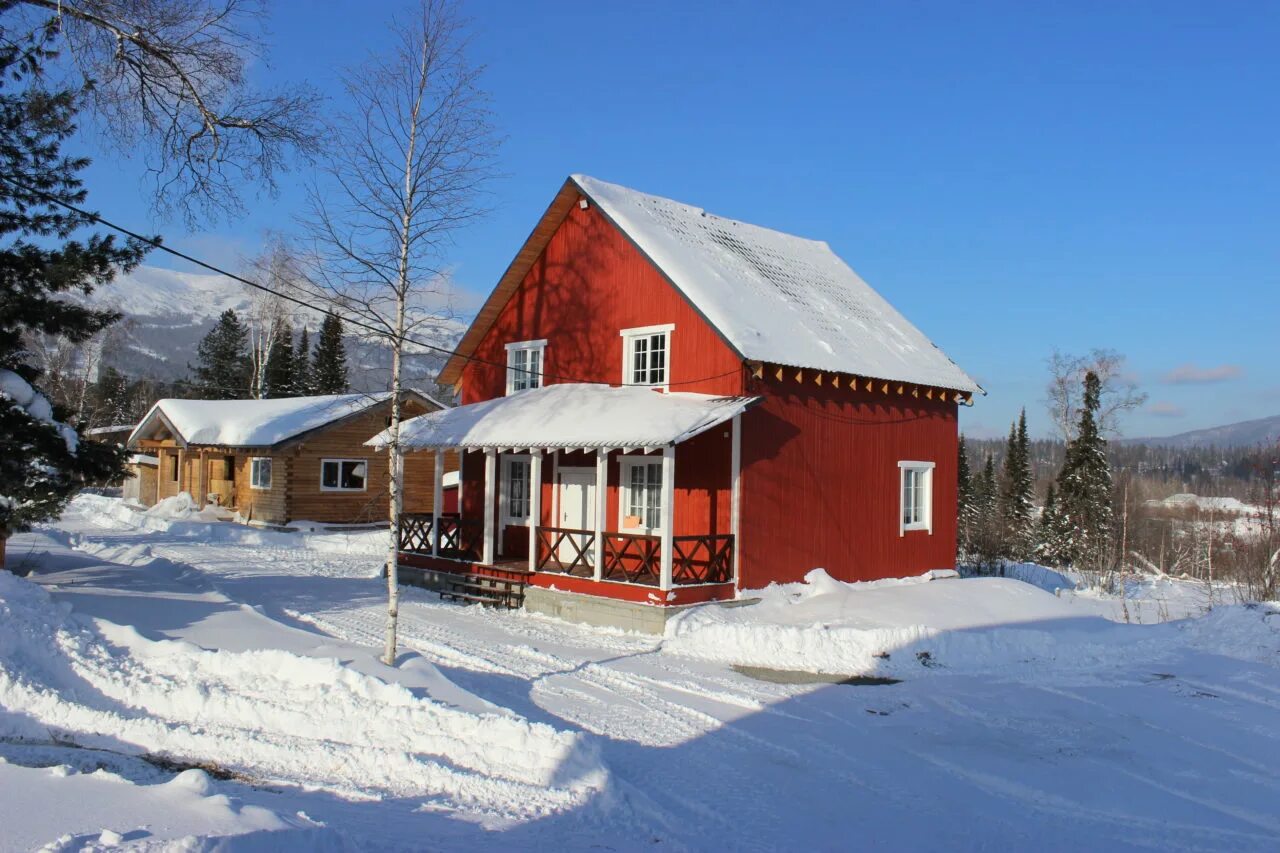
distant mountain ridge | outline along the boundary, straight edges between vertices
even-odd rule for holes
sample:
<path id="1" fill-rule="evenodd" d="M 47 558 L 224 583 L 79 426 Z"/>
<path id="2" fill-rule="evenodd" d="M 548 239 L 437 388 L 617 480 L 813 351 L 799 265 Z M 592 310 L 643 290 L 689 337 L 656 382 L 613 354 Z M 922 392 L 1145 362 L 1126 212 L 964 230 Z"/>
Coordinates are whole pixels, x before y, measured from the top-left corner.
<path id="1" fill-rule="evenodd" d="M 124 317 L 111 331 L 111 344 L 104 352 L 104 363 L 130 376 L 172 381 L 188 376 L 188 366 L 195 363 L 198 344 L 213 326 L 220 314 L 229 309 L 245 314 L 252 303 L 245 285 L 223 275 L 181 272 L 143 265 L 96 291 L 86 300 L 97 307 L 119 311 Z M 351 383 L 354 391 L 384 390 L 389 381 L 390 351 L 378 343 L 350 334 L 345 337 Z M 438 373 L 445 356 L 431 352 L 406 353 L 406 373 L 408 382 L 421 384 Z M 440 344 L 452 348 L 466 328 L 460 323 L 454 333 Z M 308 325 L 314 343 L 321 315 L 318 308 Z"/>
<path id="2" fill-rule="evenodd" d="M 1280 439 L 1280 415 L 1185 432 L 1165 437 L 1148 437 L 1123 439 L 1124 443 L 1183 448 L 1215 446 L 1224 448 L 1249 446 Z"/>

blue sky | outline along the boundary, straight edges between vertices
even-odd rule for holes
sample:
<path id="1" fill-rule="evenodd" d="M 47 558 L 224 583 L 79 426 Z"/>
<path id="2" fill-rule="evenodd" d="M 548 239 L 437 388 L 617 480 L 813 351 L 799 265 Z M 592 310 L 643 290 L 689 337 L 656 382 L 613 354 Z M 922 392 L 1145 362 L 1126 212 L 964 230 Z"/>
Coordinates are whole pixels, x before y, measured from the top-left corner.
<path id="1" fill-rule="evenodd" d="M 1161 434 L 1280 413 L 1280 109 L 1280 3 L 728 3 L 472 2 L 474 60 L 483 63 L 504 145 L 491 217 L 459 234 L 452 256 L 458 285 L 480 297 L 492 287 L 566 174 L 579 171 L 704 207 L 712 212 L 827 241 L 842 257 L 990 391 L 962 420 L 972 434 L 999 434 L 1024 404 L 1035 432 L 1048 430 L 1042 407 L 1045 359 L 1054 348 L 1077 353 L 1099 346 L 1120 349 L 1152 403 L 1124 425 L 1129 435 Z M 391 3 L 277 3 L 271 25 L 274 50 L 254 72 L 262 82 L 305 80 L 337 97 L 337 70 L 377 48 Z M 99 152 L 89 178 L 94 207 L 115 219 L 160 231 L 172 245 L 233 266 L 271 228 L 288 228 L 301 203 L 303 172 L 284 178 L 280 198 L 256 200 L 246 218 L 188 233 L 180 223 L 153 220 L 141 182 L 142 164 Z"/>

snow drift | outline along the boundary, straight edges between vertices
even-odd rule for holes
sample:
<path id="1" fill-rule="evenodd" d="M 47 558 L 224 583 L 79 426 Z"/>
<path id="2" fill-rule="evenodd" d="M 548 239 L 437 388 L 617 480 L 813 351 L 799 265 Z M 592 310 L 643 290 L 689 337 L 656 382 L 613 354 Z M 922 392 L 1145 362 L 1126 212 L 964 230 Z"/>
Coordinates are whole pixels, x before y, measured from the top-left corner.
<path id="1" fill-rule="evenodd" d="M 308 658 L 277 650 L 238 652 L 204 650 L 184 641 L 150 641 L 128 627 L 79 619 L 35 585 L 0 572 L 0 732 L 0 737 L 67 741 L 86 747 L 164 756 L 177 763 L 211 765 L 258 782 L 284 781 L 351 794 L 434 797 L 463 809 L 520 816 L 545 814 L 578 804 L 602 786 L 606 775 L 594 744 L 581 735 L 507 715 L 470 713 L 452 708 L 326 659 Z"/>

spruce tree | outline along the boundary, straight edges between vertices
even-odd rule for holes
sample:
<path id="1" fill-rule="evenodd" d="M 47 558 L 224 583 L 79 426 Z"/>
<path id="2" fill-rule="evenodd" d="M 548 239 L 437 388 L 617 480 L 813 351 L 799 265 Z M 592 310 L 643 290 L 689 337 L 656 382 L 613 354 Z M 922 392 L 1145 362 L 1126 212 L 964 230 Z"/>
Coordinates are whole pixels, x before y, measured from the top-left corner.
<path id="1" fill-rule="evenodd" d="M 304 325 L 301 331 L 293 363 L 294 388 L 293 392 L 294 396 L 307 396 L 314 393 L 313 386 L 310 345 L 308 328 Z"/>
<path id="2" fill-rule="evenodd" d="M 998 487 L 993 456 L 987 454 L 983 468 L 975 479 L 973 491 L 974 518 L 971 539 L 973 554 L 979 564 L 988 569 L 995 565 L 1002 555 L 1002 540 L 998 509 Z"/>
<path id="3" fill-rule="evenodd" d="M 1018 561 L 1031 559 L 1034 542 L 1035 514 L 1035 495 L 1034 482 L 1030 462 L 1030 452 L 1025 409 L 1023 409 L 1017 422 L 1011 429 L 1001 477 L 1000 512 L 1006 556 Z"/>
<path id="4" fill-rule="evenodd" d="M 958 445 L 957 472 L 957 545 L 958 557 L 962 559 L 970 554 L 974 517 L 974 485 L 964 435 L 960 434 Z"/>
<path id="5" fill-rule="evenodd" d="M 1065 540 L 1062 548 L 1064 561 L 1082 568 L 1097 570 L 1104 569 L 1110 551 L 1112 482 L 1107 454 L 1107 443 L 1100 433 L 1097 419 L 1100 402 L 1101 383 L 1098 376 L 1090 370 L 1085 377 L 1084 395 L 1076 437 L 1068 446 L 1063 466 L 1058 478 L 1057 503 Z"/>
<path id="6" fill-rule="evenodd" d="M 264 379 L 264 396 L 268 398 L 276 398 L 296 396 L 296 384 L 292 330 L 288 324 L 282 321 L 277 324 L 269 350 Z"/>
<path id="7" fill-rule="evenodd" d="M 138 265 L 148 249 L 146 243 L 88 232 L 95 225 L 89 218 L 56 205 L 54 199 L 83 208 L 87 195 L 78 176 L 89 160 L 63 155 L 60 145 L 75 132 L 76 96 L 70 91 L 46 91 L 39 86 L 40 65 L 52 56 L 35 38 L 9 40 L 0 49 L 0 373 L 0 541 L 36 522 L 55 517 L 81 485 L 122 476 L 124 453 L 116 447 L 82 438 L 75 429 L 62 423 L 67 413 L 54 408 L 37 389 L 41 375 L 21 341 L 28 333 L 56 335 L 79 344 L 119 319 L 116 313 L 90 309 L 65 296 L 88 293 Z"/>
<path id="8" fill-rule="evenodd" d="M 345 394 L 349 390 L 347 368 L 341 320 L 335 315 L 331 313 L 326 315 L 321 325 L 316 345 L 312 367 L 312 381 L 315 395 Z"/>
<path id="9" fill-rule="evenodd" d="M 198 393 L 206 399 L 244 399 L 250 396 L 252 368 L 247 352 L 248 330 L 231 308 L 222 313 L 214 327 L 199 343 L 197 352 L 198 363 L 194 368 Z"/>

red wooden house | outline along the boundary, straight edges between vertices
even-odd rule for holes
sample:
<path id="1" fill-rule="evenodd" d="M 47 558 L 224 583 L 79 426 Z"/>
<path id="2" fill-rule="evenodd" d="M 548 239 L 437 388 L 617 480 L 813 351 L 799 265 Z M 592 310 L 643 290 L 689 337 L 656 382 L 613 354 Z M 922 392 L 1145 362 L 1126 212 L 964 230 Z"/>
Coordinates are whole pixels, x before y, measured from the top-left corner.
<path id="1" fill-rule="evenodd" d="M 848 581 L 912 575 L 955 565 L 957 408 L 982 389 L 833 253 L 826 244 L 711 215 L 697 208 L 575 174 L 567 180 L 472 323 L 439 380 L 458 389 L 459 406 L 407 421 L 403 434 L 410 451 L 462 451 L 460 514 L 408 517 L 401 543 L 401 565 L 465 595 L 481 595 L 485 576 L 504 579 L 491 594 L 579 618 L 652 628 L 675 606 L 737 597 L 740 590 L 798 580 L 815 567 Z M 605 600 L 651 606 L 599 613 Z"/>

